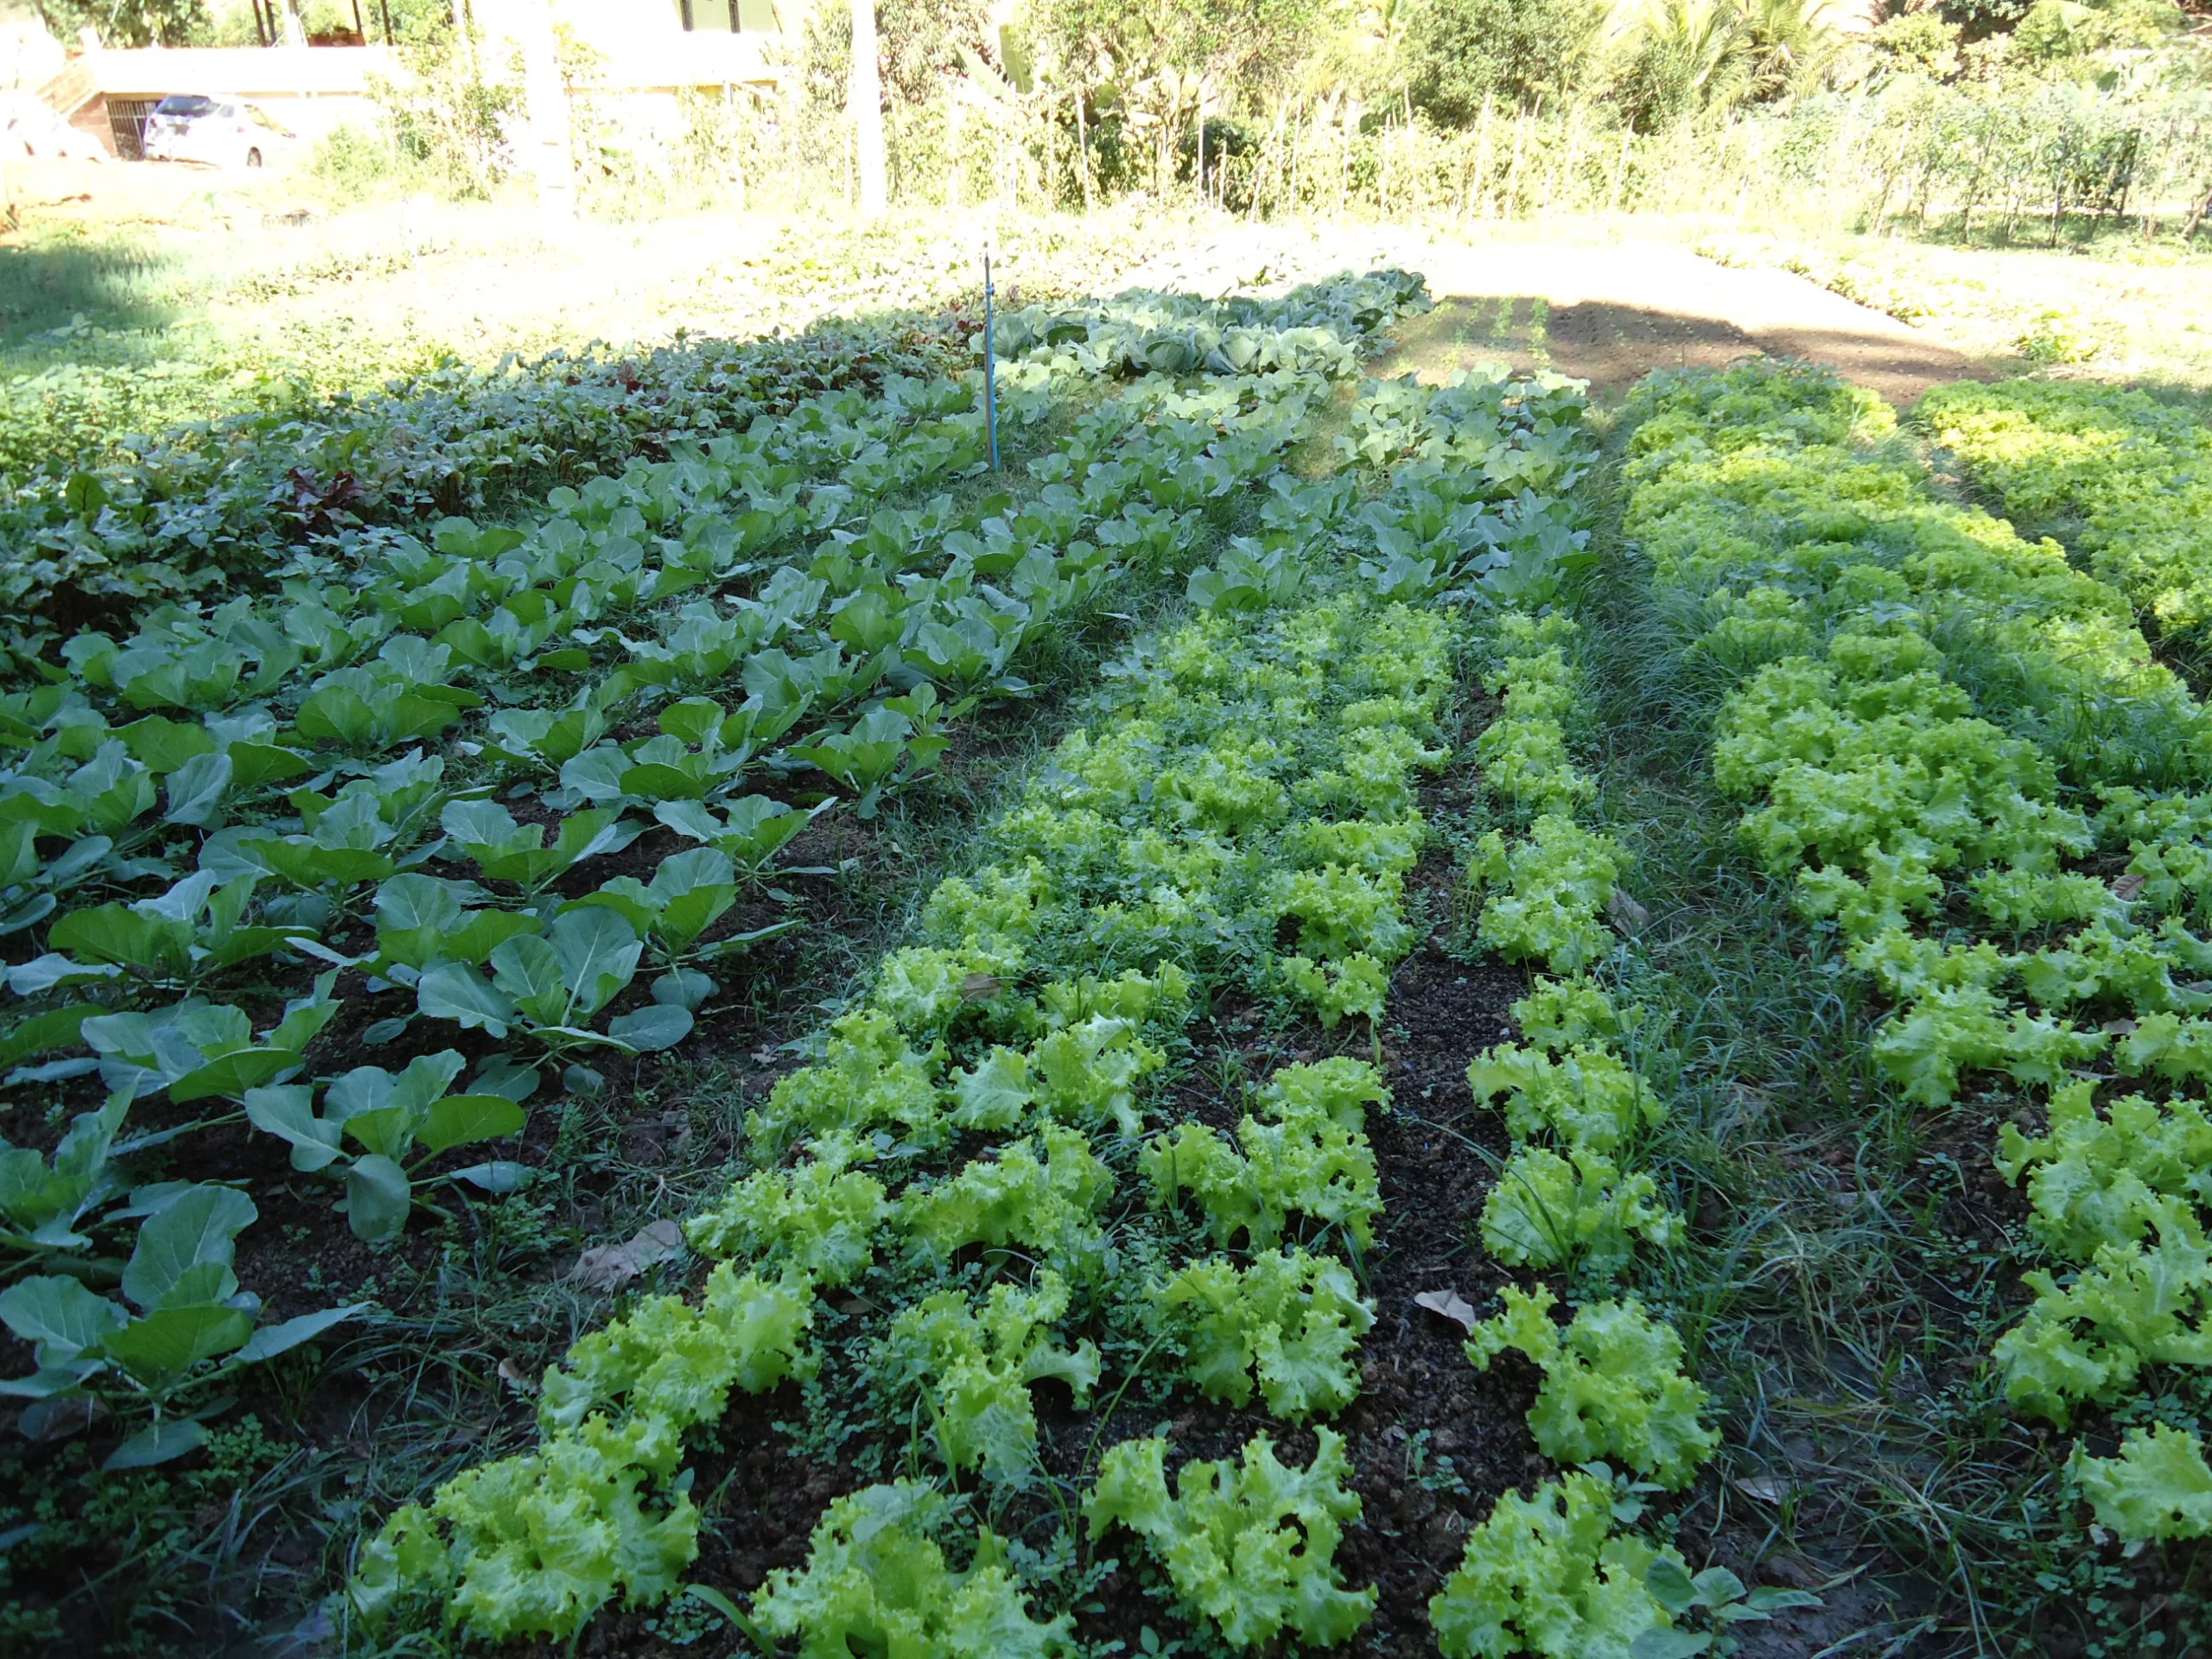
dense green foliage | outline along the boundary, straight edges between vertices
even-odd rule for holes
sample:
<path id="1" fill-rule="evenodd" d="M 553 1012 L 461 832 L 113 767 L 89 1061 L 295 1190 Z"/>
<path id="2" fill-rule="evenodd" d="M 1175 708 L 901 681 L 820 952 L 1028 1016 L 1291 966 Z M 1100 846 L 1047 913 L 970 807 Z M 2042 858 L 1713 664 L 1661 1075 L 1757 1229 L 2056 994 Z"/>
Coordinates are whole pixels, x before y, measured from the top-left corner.
<path id="1" fill-rule="evenodd" d="M 517 527 L 445 518 L 429 537 L 352 529 L 254 577 L 235 599 L 153 605 L 123 638 L 79 631 L 0 697 L 9 759 L 0 789 L 9 988 L 24 1004 L 1 1039 L 18 1084 L 60 1085 L 97 1072 L 108 1096 L 50 1156 L 8 1147 L 0 1202 L 23 1268 L 0 1313 L 39 1351 L 37 1373 L 14 1386 L 51 1413 L 94 1393 L 154 1414 L 152 1450 L 188 1451 L 205 1432 L 190 1414 L 233 1366 L 283 1352 L 352 1308 L 253 1329 L 258 1302 L 230 1275 L 228 1241 L 256 1216 L 243 1193 L 172 1181 L 131 1192 L 127 1154 L 147 1143 L 184 1173 L 227 1102 L 257 1131 L 286 1143 L 293 1169 L 338 1183 L 353 1232 L 388 1241 L 441 1183 L 512 1193 L 530 1173 L 512 1157 L 461 1163 L 451 1153 L 514 1138 L 545 1066 L 662 1052 L 683 1040 L 718 986 L 708 970 L 786 923 L 739 931 L 726 918 L 810 815 L 842 799 L 863 821 L 943 753 L 946 726 L 986 697 L 1020 696 L 1023 649 L 1088 615 L 1113 582 L 1169 569 L 1277 465 L 1323 382 L 1296 367 L 1184 391 L 1156 378 L 1096 403 L 1085 372 L 1041 362 L 1004 365 L 1008 435 L 1053 416 L 1067 429 L 1036 500 L 924 493 L 981 467 L 983 422 L 969 381 L 884 380 L 880 398 L 825 391 L 772 420 L 548 495 L 543 515 Z M 951 1129 L 889 1017 L 935 1037 L 969 971 L 1009 972 L 1016 962 L 955 935 L 956 958 L 902 957 L 816 1084 L 790 1079 L 754 1130 L 904 1122 L 923 1141 Z M 970 1121 L 1038 1103 L 1043 1144 L 1128 1111 L 1128 1090 L 1159 1058 L 1132 1037 L 1144 1007 L 1183 1004 L 1172 965 L 1154 982 L 1071 984 L 1024 1053 L 1007 1052 Z M 1088 1155 L 1077 1145 L 1024 1171 L 1016 1154 L 909 1205 L 917 1242 L 948 1252 L 979 1237 L 1051 1243 L 1079 1273 L 1085 1238 L 1058 1208 Z M 841 1226 L 809 1236 L 768 1195 L 701 1225 L 701 1238 L 760 1243 L 801 1273 L 851 1274 L 879 1196 L 849 1189 Z M 73 1279 L 112 1236 L 159 1237 L 213 1205 L 174 1283 L 124 1278 L 136 1315 Z M 400 1071 L 329 1064 L 337 976 L 357 972 L 371 1009 L 365 1040 L 395 1044 L 419 1024 L 469 1046 L 433 1039 Z M 474 1623 L 550 1629 L 628 1580 L 599 1553 L 583 1591 Z M 597 1512 L 666 1455 L 664 1428 L 642 1463 L 594 1450 Z M 462 1605 L 486 1579 L 467 1497 L 451 1522 Z M 1385 316 L 1414 291 L 1399 280 L 1357 283 L 1330 315 Z M 512 1479 L 540 1482 L 573 1464 L 563 1440 Z M 646 875 L 598 875 L 643 837 Z M 1310 339 L 1314 306 L 1299 299 L 1286 337 Z"/>
<path id="2" fill-rule="evenodd" d="M 1604 19 L 1602 8 L 1576 0 L 1537 0 L 1532 4 L 1510 0 L 1419 0 L 1411 8 L 1399 48 L 1408 90 L 1414 106 L 1447 127 L 1470 126 L 1491 102 L 1517 108 L 1558 99 L 1582 85 Z"/>
<path id="3" fill-rule="evenodd" d="M 1915 416 L 2007 513 L 2035 523 L 2075 522 L 2096 575 L 2120 588 L 2152 626 L 2187 640 L 2199 639 L 2212 622 L 2212 432 L 2185 411 L 2159 403 L 2141 391 L 2091 382 L 2018 379 L 1990 385 L 1962 384 L 1939 389 L 1923 400 Z"/>
<path id="4" fill-rule="evenodd" d="M 1916 464 L 1863 443 L 1887 434 L 1888 410 L 1816 372 L 1755 365 L 1718 376 L 1658 377 L 1637 397 L 1630 519 L 1655 573 L 1734 680 L 1716 733 L 1713 767 L 1723 789 L 1746 802 L 1744 839 L 1777 875 L 1795 875 L 1799 910 L 1835 930 L 1853 964 L 1892 1006 L 1873 1037 L 1873 1057 L 1909 1098 L 1936 1107 L 1974 1094 L 2047 1101 L 2045 1133 L 2005 1135 L 1999 1167 L 2028 1180 L 2035 1224 L 2057 1268 L 2028 1274 L 2034 1301 L 1994 1349 L 2006 1399 L 2020 1411 L 2067 1427 L 2084 1404 L 2118 1406 L 2140 1392 L 2147 1367 L 2205 1364 L 2206 1219 L 2183 1167 L 2204 1083 L 2197 1037 L 2212 961 L 2196 884 L 2173 877 L 2204 856 L 2202 791 L 2212 769 L 2212 725 L 2185 683 L 2152 658 L 2122 595 L 1982 514 L 1941 501 Z M 2196 1430 L 2171 1425 L 2107 1459 L 2077 1452 L 2073 1469 L 2105 1524 L 2136 1539 L 2200 1530 L 2183 1497 L 2201 1465 Z M 2158 1079 L 2164 1100 L 2134 1092 L 2144 1078 Z"/>
<path id="5" fill-rule="evenodd" d="M 1366 1116 L 1389 1101 L 1373 1067 L 1346 1057 L 1281 1067 L 1257 1085 L 1234 1144 L 1188 1122 L 1162 1128 L 1157 1086 L 1201 997 L 1230 986 L 1262 998 L 1305 997 L 1287 947 L 1330 988 L 1350 963 L 1384 974 L 1412 943 L 1402 880 L 1425 836 L 1414 787 L 1450 753 L 1436 741 L 1454 683 L 1465 613 L 1422 602 L 1453 583 L 1554 591 L 1576 543 L 1533 491 L 1586 463 L 1570 400 L 1542 389 L 1468 381 L 1423 401 L 1404 386 L 1371 388 L 1357 417 L 1389 481 L 1371 513 L 1356 514 L 1356 474 L 1308 481 L 1264 469 L 1224 485 L 1258 520 L 1244 556 L 1273 563 L 1273 600 L 1191 573 L 1193 620 L 1134 646 L 1077 727 L 1036 766 L 982 837 L 976 866 L 937 887 L 911 937 L 747 1121 L 753 1169 L 690 1224 L 691 1243 L 723 1260 L 709 1287 L 728 1279 L 810 1306 L 819 1286 L 860 1286 L 880 1316 L 851 1385 L 956 1481 L 970 1474 L 1015 1501 L 1050 1471 L 1035 1391 L 1062 1389 L 1076 1408 L 1141 1379 L 1107 1369 L 1116 1319 L 1157 1332 L 1135 1359 L 1165 1350 L 1205 1392 L 1301 1420 L 1341 1410 L 1359 1390 L 1350 1350 L 1375 1317 L 1346 1263 L 1370 1239 L 1379 1200 Z M 1306 1469 L 1284 1466 L 1262 1435 L 1233 1464 L 1187 1464 L 1169 1493 L 1164 1440 L 1125 1442 L 1104 1452 L 1085 1510 L 1093 1534 L 1120 1524 L 1148 1541 L 1184 1603 L 1238 1647 L 1289 1633 L 1332 1644 L 1363 1624 L 1375 1592 L 1345 1589 L 1332 1565 L 1341 1527 L 1358 1513 L 1340 1442 L 1326 1428 Z M 832 1505 L 804 1573 L 772 1575 L 751 1618 L 828 1652 L 849 1633 L 966 1652 L 995 1624 L 1018 1651 L 1052 1651 L 1065 1626 L 1029 1614 L 988 1530 L 950 1542 L 953 1513 L 911 1481 L 889 1481 Z M 494 1595 L 469 1518 L 479 1470 L 388 1522 L 354 1594 L 365 1613 L 431 1603 L 476 1633 L 574 1629 L 604 1601 L 658 1602 L 697 1536 L 679 1414 L 664 1412 L 616 1481 L 655 1541 L 652 1557 Z M 544 1420 L 545 1446 L 523 1460 L 548 1500 L 604 1508 L 602 1471 L 562 1452 L 567 1422 Z M 1451 526 L 1409 530 L 1444 502 L 1529 528 L 1525 555 L 1472 563 Z M 1084 418 L 1039 471 L 1072 494 L 1130 471 Z M 804 1339 L 805 1319 L 774 1326 L 776 1363 L 824 1388 L 845 1359 Z M 595 1442 L 645 1410 L 634 1384 L 619 1420 L 582 1414 L 619 1397 L 620 1382 L 557 1390 Z M 1359 574 L 1394 537 L 1398 598 L 1375 595 Z M 548 1378 L 592 1373 L 596 1343 L 625 1344 L 635 1313 Z M 1171 411 L 1179 395 L 1139 386 L 1120 400 Z M 881 1548 L 902 1563 L 871 1588 L 863 1555 Z M 1440 461 L 1458 442 L 1484 464 L 1471 478 Z M 1203 1215 L 1194 1230 L 1169 1208 L 1189 1191 Z M 1306 385 L 1280 367 L 1234 385 Z M 663 1371 L 672 1384 L 691 1364 L 672 1343 Z M 1287 435 L 1313 400 L 1281 400 Z M 705 1402 L 719 1370 L 685 1396 Z"/>

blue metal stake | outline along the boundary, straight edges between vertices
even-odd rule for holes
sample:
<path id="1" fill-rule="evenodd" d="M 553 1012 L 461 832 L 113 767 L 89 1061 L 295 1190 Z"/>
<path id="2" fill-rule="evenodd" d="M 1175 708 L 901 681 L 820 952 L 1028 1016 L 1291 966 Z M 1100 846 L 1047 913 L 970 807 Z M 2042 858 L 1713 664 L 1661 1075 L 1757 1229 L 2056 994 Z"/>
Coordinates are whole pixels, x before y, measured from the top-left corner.
<path id="1" fill-rule="evenodd" d="M 1001 469 L 996 428 L 994 321 L 994 300 L 990 255 L 987 251 L 984 255 L 985 340 L 985 373 L 990 469 L 995 474 Z"/>

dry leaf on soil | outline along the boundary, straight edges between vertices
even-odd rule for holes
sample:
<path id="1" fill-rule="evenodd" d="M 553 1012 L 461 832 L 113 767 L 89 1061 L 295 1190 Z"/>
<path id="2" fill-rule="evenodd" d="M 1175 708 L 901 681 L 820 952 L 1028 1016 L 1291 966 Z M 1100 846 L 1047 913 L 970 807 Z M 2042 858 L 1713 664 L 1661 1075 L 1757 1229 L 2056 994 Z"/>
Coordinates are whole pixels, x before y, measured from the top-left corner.
<path id="1" fill-rule="evenodd" d="M 1475 1309 L 1459 1296 L 1455 1289 L 1421 1293 L 1414 1300 L 1417 1306 L 1458 1323 L 1464 1329 L 1471 1332 L 1477 1322 Z"/>
<path id="2" fill-rule="evenodd" d="M 650 1224 L 626 1243 L 595 1247 L 581 1253 L 573 1273 L 589 1289 L 611 1290 L 641 1274 L 646 1268 L 680 1255 L 685 1247 L 678 1223 L 664 1219 Z"/>

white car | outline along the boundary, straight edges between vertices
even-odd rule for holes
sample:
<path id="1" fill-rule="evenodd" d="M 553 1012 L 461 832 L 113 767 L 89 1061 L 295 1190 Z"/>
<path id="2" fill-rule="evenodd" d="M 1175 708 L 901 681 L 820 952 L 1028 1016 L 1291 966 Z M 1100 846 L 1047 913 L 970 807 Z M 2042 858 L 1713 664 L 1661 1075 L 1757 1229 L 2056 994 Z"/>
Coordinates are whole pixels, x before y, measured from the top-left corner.
<path id="1" fill-rule="evenodd" d="M 193 162 L 220 167 L 260 168 L 288 157 L 297 143 L 296 137 L 257 106 L 236 96 L 218 94 L 173 94 L 162 99 L 144 122 L 142 150 L 148 160 Z"/>

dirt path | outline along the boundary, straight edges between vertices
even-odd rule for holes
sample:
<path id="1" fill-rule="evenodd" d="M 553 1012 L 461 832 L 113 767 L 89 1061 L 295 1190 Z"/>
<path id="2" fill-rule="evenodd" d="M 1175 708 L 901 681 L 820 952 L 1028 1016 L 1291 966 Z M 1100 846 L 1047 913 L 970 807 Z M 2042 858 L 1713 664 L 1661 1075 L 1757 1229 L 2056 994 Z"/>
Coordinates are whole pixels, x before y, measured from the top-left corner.
<path id="1" fill-rule="evenodd" d="M 1382 372 L 1442 372 L 1491 357 L 1587 379 L 1600 401 L 1616 401 L 1641 375 L 1658 367 L 1718 366 L 1748 353 L 1801 357 L 1825 364 L 1902 406 L 1935 385 L 1988 372 L 1981 365 L 1939 339 L 1783 271 L 1722 267 L 1678 247 L 1654 243 L 1583 247 L 1431 245 L 1421 266 L 1439 302 L 1436 310 L 1401 329 L 1399 347 L 1378 365 Z"/>
<path id="2" fill-rule="evenodd" d="M 1900 406 L 1948 380 L 1987 376 L 1990 367 L 1929 331 L 1909 326 L 1779 269 L 1723 266 L 1664 240 L 1621 240 L 1590 226 L 1503 227 L 1482 239 L 1435 238 L 1401 227 L 1212 226 L 1123 274 L 1126 281 L 1204 295 L 1311 279 L 1339 270 L 1391 264 L 1425 274 L 1437 309 L 1400 327 L 1398 348 L 1377 361 L 1377 372 L 1437 375 L 1486 360 L 1546 368 L 1589 381 L 1598 400 L 1614 403 L 1643 375 L 1658 367 L 1719 366 L 1747 353 L 1802 357 L 1826 364 Z"/>

